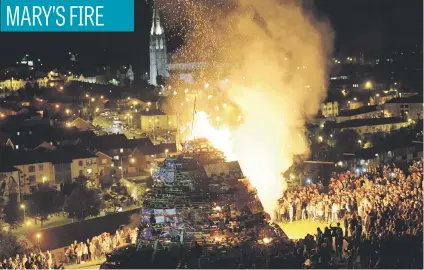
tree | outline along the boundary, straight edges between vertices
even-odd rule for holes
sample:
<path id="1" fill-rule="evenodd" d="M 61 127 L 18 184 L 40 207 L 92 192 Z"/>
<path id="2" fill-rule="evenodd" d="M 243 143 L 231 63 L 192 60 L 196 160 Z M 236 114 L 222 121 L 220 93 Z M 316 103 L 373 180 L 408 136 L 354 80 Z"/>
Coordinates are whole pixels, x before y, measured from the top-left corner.
<path id="1" fill-rule="evenodd" d="M 15 226 L 23 222 L 23 212 L 20 210 L 19 206 L 20 207 L 18 203 L 13 201 L 9 201 L 5 206 L 3 210 L 4 217 L 3 217 L 5 222 L 12 226 Z"/>
<path id="2" fill-rule="evenodd" d="M 22 253 L 24 250 L 23 246 L 18 242 L 16 237 L 14 236 L 9 232 L 5 232 L 1 230 L 0 231 L 0 258 L 8 258 L 16 255 L 17 254 Z"/>
<path id="3" fill-rule="evenodd" d="M 25 87 L 24 88 L 25 98 L 28 100 L 32 100 L 34 97 L 35 93 L 34 88 L 29 84 L 31 83 L 26 83 Z"/>
<path id="4" fill-rule="evenodd" d="M 340 153 L 352 153 L 359 149 L 360 147 L 360 143 L 359 145 L 358 140 L 360 140 L 360 136 L 355 131 L 351 130 L 345 130 L 335 135 L 336 145 L 336 151 Z"/>
<path id="5" fill-rule="evenodd" d="M 30 200 L 30 212 L 32 216 L 39 217 L 41 222 L 41 227 L 43 222 L 48 219 L 48 215 L 59 211 L 63 203 L 63 198 L 60 193 L 60 192 L 56 190 L 44 185 L 40 185 L 37 191 L 32 194 Z"/>
<path id="6" fill-rule="evenodd" d="M 159 75 L 156 76 L 156 81 L 157 85 L 163 85 L 165 84 L 165 80 L 164 80 L 163 76 Z"/>
<path id="7" fill-rule="evenodd" d="M 73 190 L 69 196 L 65 200 L 64 211 L 67 212 L 69 217 L 73 218 L 77 218 L 78 220 L 82 220 L 89 216 L 95 216 L 99 214 L 100 210 L 103 206 L 103 204 L 97 191 L 98 190 L 90 189 L 83 185 L 77 185 Z"/>

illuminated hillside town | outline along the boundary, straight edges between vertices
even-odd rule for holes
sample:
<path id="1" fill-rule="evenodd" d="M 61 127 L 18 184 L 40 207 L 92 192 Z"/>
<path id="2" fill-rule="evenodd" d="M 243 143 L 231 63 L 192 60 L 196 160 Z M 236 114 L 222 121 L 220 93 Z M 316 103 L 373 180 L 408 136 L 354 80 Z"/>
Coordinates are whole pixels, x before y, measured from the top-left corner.
<path id="1" fill-rule="evenodd" d="M 322 1 L 237 0 L 233 1 L 153 0 L 135 2 L 135 16 L 140 18 L 133 33 L 42 33 L 43 38 L 36 38 L 36 33 L 1 33 L 0 94 L 0 268 L 5 269 L 326 269 L 423 269 L 423 83 L 422 25 L 414 20 L 422 19 L 423 1 Z"/>

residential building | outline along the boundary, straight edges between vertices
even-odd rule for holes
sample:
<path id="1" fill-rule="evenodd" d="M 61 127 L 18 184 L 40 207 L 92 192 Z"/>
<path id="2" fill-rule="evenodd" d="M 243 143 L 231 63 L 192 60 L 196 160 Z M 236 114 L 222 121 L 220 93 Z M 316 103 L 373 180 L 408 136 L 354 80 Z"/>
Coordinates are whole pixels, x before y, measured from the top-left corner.
<path id="1" fill-rule="evenodd" d="M 326 117 L 336 117 L 339 113 L 339 103 L 336 101 L 332 101 L 330 102 L 326 102 L 321 104 L 321 111 L 323 116 Z"/>
<path id="2" fill-rule="evenodd" d="M 342 131 L 350 129 L 355 131 L 359 134 L 365 134 L 381 132 L 389 132 L 392 130 L 400 129 L 401 128 L 406 127 L 411 123 L 406 120 L 401 118 L 391 117 L 389 118 L 379 118 L 361 119 L 357 119 L 345 121 L 337 124 L 336 128 Z"/>
<path id="3" fill-rule="evenodd" d="M 98 156 L 87 151 L 81 151 L 79 155 L 74 157 L 72 160 L 71 169 L 71 177 L 73 180 L 79 177 L 79 176 L 83 176 L 91 179 L 96 178 L 99 176 L 99 171 L 97 163 L 97 160 Z"/>
<path id="4" fill-rule="evenodd" d="M 112 157 L 100 151 L 99 150 L 96 154 L 98 158 L 97 159 L 97 164 L 99 172 L 99 176 L 101 177 L 106 175 L 110 175 L 111 174 L 113 170 L 113 166 L 114 166 Z"/>
<path id="5" fill-rule="evenodd" d="M 336 118 L 336 122 L 338 123 L 350 120 L 359 119 L 376 118 L 383 117 L 383 113 L 381 109 L 377 106 L 376 105 L 372 106 L 365 106 L 352 110 L 341 110 Z"/>
<path id="6" fill-rule="evenodd" d="M 15 91 L 20 89 L 24 88 L 27 82 L 25 80 L 19 79 L 10 78 L 2 81 L 0 81 L 0 89 L 6 89 Z"/>
<path id="7" fill-rule="evenodd" d="M 414 120 L 423 119 L 423 95 L 415 95 L 409 97 L 395 98 L 388 101 L 384 104 L 384 113 L 385 117 L 396 117 L 409 118 Z"/>
<path id="8" fill-rule="evenodd" d="M 76 127 L 78 130 L 83 131 L 94 130 L 95 128 L 95 126 L 89 122 L 79 117 L 78 117 L 73 120 L 66 123 L 66 127 Z"/>
<path id="9" fill-rule="evenodd" d="M 28 194 L 32 192 L 37 185 L 42 184 L 55 184 L 55 177 L 53 164 L 51 162 L 51 157 L 42 151 L 36 150 L 22 153 L 18 153 L 15 157 L 14 162 L 15 167 L 20 171 L 21 177 L 21 183 L 23 187 L 22 191 L 24 194 Z"/>
<path id="10" fill-rule="evenodd" d="M 172 115 L 158 114 L 154 113 L 150 114 L 142 113 L 144 114 L 140 116 L 140 124 L 141 130 L 142 132 L 149 133 L 157 131 L 172 130 L 176 130 L 177 128 L 177 119 L 176 115 Z"/>

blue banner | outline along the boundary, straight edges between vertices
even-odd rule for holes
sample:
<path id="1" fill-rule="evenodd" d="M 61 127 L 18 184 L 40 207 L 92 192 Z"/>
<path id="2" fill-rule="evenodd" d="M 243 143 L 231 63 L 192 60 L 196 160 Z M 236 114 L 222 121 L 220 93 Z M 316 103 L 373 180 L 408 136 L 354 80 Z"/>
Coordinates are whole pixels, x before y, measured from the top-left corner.
<path id="1" fill-rule="evenodd" d="M 1 4 L 1 28 L 1 32 L 134 32 L 134 0 L 0 0 Z"/>

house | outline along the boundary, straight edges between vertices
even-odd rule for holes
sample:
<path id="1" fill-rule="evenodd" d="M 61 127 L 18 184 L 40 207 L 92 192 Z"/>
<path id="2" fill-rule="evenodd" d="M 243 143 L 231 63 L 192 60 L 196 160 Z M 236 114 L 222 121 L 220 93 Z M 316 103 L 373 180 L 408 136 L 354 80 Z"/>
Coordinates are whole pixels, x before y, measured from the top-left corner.
<path id="1" fill-rule="evenodd" d="M 97 160 L 98 156 L 89 152 L 85 150 L 75 150 L 74 152 L 68 153 L 72 159 L 71 170 L 71 178 L 74 179 L 80 176 L 84 176 L 91 179 L 99 177 L 99 168 L 97 165 Z"/>
<path id="2" fill-rule="evenodd" d="M 89 122 L 79 117 L 77 117 L 77 118 L 73 120 L 66 123 L 66 127 L 76 127 L 78 130 L 83 131 L 94 130 L 95 128 L 96 127 Z"/>
<path id="3" fill-rule="evenodd" d="M 175 143 L 166 143 L 168 144 L 163 144 L 147 146 L 139 146 L 131 153 L 130 157 L 130 161 L 129 167 L 136 167 L 141 170 L 145 170 L 150 168 L 154 164 L 157 158 L 164 158 L 168 156 L 172 153 L 177 153 L 177 148 Z M 135 162 L 131 162 L 133 160 Z"/>
<path id="4" fill-rule="evenodd" d="M 324 117 L 336 117 L 339 113 L 339 102 L 337 101 L 327 101 L 321 104 L 321 112 Z"/>
<path id="5" fill-rule="evenodd" d="M 30 151 L 12 151 L 9 158 L 10 162 L 19 172 L 22 194 L 30 194 L 40 184 L 47 184 L 51 186 L 55 186 L 63 183 L 72 181 L 81 175 L 90 179 L 97 179 L 99 172 L 97 164 L 97 160 L 98 156 L 78 147 L 72 146 L 65 146 L 53 150 L 42 148 Z"/>
<path id="6" fill-rule="evenodd" d="M 372 106 L 364 106 L 356 109 L 350 110 L 344 110 L 340 111 L 338 116 L 336 118 L 336 122 L 339 123 L 344 121 L 357 119 L 376 118 L 383 117 L 383 112 L 378 106 L 374 105 Z"/>
<path id="7" fill-rule="evenodd" d="M 0 89 L 6 89 L 15 91 L 20 89 L 24 88 L 27 82 L 25 80 L 19 79 L 10 78 L 2 81 L 0 81 Z"/>
<path id="8" fill-rule="evenodd" d="M 114 170 L 114 165 L 112 157 L 100 151 L 99 151 L 96 153 L 97 157 L 97 163 L 99 174 L 100 177 L 105 176 L 111 175 Z"/>
<path id="9" fill-rule="evenodd" d="M 51 156 L 43 150 L 37 150 L 35 151 L 20 152 L 14 155 L 13 162 L 16 168 L 20 171 L 21 177 L 22 190 L 23 194 L 27 194 L 32 193 L 35 187 L 40 184 L 55 184 L 55 177 L 53 164 L 51 162 Z"/>
<path id="10" fill-rule="evenodd" d="M 410 122 L 401 118 L 392 117 L 388 118 L 380 118 L 358 119 L 350 120 L 339 123 L 335 125 L 335 128 L 339 129 L 342 131 L 350 129 L 355 131 L 359 134 L 365 134 L 381 132 L 389 132 L 392 130 L 398 129 L 409 126 Z"/>
<path id="11" fill-rule="evenodd" d="M 150 111 L 146 112 L 142 112 L 141 116 L 140 117 L 140 127 L 142 132 L 149 133 L 156 130 L 156 131 L 165 130 L 176 130 L 177 128 L 177 119 L 176 115 L 167 115 L 160 111 Z"/>
<path id="12" fill-rule="evenodd" d="M 415 96 L 404 97 L 391 99 L 384 104 L 384 113 L 385 117 L 400 117 L 415 120 L 423 119 L 423 95 L 413 95 Z"/>

